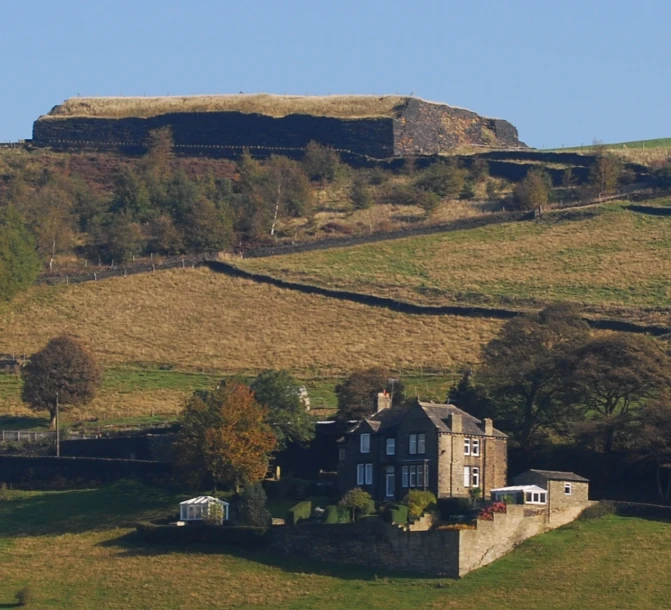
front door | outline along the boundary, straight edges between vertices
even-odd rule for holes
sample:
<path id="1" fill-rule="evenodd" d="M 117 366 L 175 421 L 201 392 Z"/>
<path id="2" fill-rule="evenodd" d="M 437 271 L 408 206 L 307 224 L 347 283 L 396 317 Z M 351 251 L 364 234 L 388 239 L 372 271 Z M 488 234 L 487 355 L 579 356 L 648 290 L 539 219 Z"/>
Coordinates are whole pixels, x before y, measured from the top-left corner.
<path id="1" fill-rule="evenodd" d="M 385 483 L 385 494 L 387 498 L 393 498 L 395 490 L 395 477 L 394 468 L 395 467 L 391 466 L 386 468 Z"/>

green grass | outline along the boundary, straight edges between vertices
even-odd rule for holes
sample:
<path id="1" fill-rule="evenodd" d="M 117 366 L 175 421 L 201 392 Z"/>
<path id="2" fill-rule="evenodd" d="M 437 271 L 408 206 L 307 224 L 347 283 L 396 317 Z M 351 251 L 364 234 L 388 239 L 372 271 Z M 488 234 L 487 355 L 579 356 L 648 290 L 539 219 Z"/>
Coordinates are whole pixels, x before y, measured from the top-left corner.
<path id="1" fill-rule="evenodd" d="M 528 541 L 502 559 L 459 580 L 419 578 L 317 562 L 280 558 L 264 553 L 224 551 L 203 546 L 183 550 L 176 548 L 141 548 L 129 536 L 133 521 L 175 514 L 181 496 L 128 483 L 121 483 L 98 490 L 55 492 L 5 492 L 0 502 L 0 608 L 13 603 L 15 592 L 28 583 L 32 590 L 35 609 L 113 609 L 126 608 L 159 610 L 198 607 L 206 608 L 341 609 L 359 608 L 400 610 L 422 608 L 528 610 L 619 609 L 642 610 L 666 608 L 671 591 L 668 567 L 671 563 L 671 524 L 611 516 L 598 520 L 578 522 Z"/>
<path id="2" fill-rule="evenodd" d="M 641 140 L 616 143 L 611 143 L 605 144 L 606 149 L 621 148 L 635 149 L 644 148 L 671 148 L 671 138 L 657 138 L 655 139 Z M 587 145 L 558 149 L 554 149 L 557 150 L 586 151 L 594 148 L 594 145 Z"/>
<path id="3" fill-rule="evenodd" d="M 652 217 L 627 211 L 623 205 L 613 204 L 572 213 L 548 214 L 538 221 L 516 222 L 442 234 L 410 238 L 361 246 L 243 261 L 244 268 L 301 282 L 373 293 L 428 304 L 447 304 L 451 303 L 532 307 L 545 302 L 569 300 L 595 308 L 670 308 L 671 300 L 668 278 L 671 274 L 671 218 Z"/>

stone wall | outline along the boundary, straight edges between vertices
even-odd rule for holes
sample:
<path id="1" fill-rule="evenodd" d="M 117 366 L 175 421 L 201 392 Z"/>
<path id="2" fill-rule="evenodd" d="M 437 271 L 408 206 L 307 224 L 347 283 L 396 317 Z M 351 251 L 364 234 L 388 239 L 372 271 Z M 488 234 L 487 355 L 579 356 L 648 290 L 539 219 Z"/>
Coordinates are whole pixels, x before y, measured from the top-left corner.
<path id="1" fill-rule="evenodd" d="M 456 578 L 485 565 L 505 555 L 526 539 L 574 520 L 586 506 L 575 507 L 557 514 L 554 520 L 548 521 L 546 509 L 509 505 L 506 513 L 494 513 L 492 521 L 478 520 L 476 530 L 447 530 L 409 531 L 378 519 L 365 519 L 356 523 L 333 525 L 307 523 L 294 526 L 278 526 L 273 529 L 271 549 L 278 553 L 370 568 Z"/>

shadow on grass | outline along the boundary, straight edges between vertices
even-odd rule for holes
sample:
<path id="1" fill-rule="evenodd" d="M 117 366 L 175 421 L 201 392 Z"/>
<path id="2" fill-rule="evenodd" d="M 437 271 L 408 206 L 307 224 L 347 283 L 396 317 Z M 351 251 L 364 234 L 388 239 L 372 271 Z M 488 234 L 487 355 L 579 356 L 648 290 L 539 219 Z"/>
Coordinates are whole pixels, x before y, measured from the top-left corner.
<path id="1" fill-rule="evenodd" d="M 20 416 L 6 416 L 0 416 L 0 430 L 23 430 L 44 429 L 48 429 L 49 425 L 49 419 L 42 417 Z"/>
<path id="2" fill-rule="evenodd" d="M 383 578 L 392 578 L 396 580 L 434 580 L 424 575 L 390 571 L 382 568 L 374 570 L 369 568 L 304 558 L 283 556 L 264 549 L 253 550 L 230 546 L 219 546 L 211 544 L 165 545 L 151 545 L 140 540 L 134 531 L 118 537 L 98 543 L 98 546 L 118 549 L 120 556 L 131 557 L 151 557 L 175 554 L 225 555 L 245 560 L 294 574 L 308 574 L 332 577 L 344 580 L 359 580 L 374 581 Z"/>
<path id="3" fill-rule="evenodd" d="M 122 527 L 132 527 L 139 521 L 170 516 L 177 511 L 179 501 L 184 498 L 166 490 L 150 488 L 134 481 L 123 481 L 98 489 L 92 489 L 48 492 L 9 492 L 6 500 L 0 502 L 0 537 L 10 537 L 22 535 L 56 535 Z"/>

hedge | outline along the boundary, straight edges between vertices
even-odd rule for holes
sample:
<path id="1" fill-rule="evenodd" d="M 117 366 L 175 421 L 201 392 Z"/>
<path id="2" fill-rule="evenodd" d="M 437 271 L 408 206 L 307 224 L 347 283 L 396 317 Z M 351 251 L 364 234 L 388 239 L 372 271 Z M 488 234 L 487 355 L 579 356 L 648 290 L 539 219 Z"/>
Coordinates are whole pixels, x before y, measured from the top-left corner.
<path id="1" fill-rule="evenodd" d="M 350 510 L 346 508 L 334 505 L 330 505 L 326 507 L 324 515 L 324 523 L 329 524 L 346 523 L 350 523 Z"/>
<path id="2" fill-rule="evenodd" d="M 215 526 L 203 524 L 181 526 L 167 525 L 158 525 L 145 522 L 136 524 L 136 535 L 140 541 L 152 544 L 182 545 L 189 544 L 212 544 L 220 546 L 233 546 L 247 548 L 255 548 L 264 546 L 268 543 L 269 535 L 269 528 L 245 526 Z"/>
<path id="3" fill-rule="evenodd" d="M 312 503 L 309 499 L 298 503 L 289 509 L 287 514 L 286 523 L 290 525 L 294 525 L 303 520 L 309 519 L 312 513 Z"/>
<path id="4" fill-rule="evenodd" d="M 392 504 L 387 507 L 384 513 L 385 520 L 391 523 L 396 524 L 406 524 L 408 521 L 409 511 L 408 506 L 400 504 Z"/>

